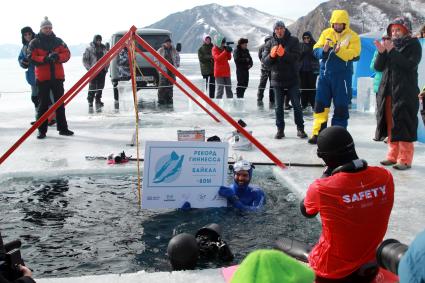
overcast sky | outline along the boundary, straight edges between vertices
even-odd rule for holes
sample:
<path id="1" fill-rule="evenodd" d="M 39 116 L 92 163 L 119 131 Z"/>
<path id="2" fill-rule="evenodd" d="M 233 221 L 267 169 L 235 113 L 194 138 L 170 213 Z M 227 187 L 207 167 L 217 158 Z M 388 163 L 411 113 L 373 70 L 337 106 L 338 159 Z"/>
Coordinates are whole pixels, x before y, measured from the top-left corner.
<path id="1" fill-rule="evenodd" d="M 164 0 L 160 1 L 130 0 L 109 1 L 93 0 L 68 0 L 64 1 L 24 0 L 7 0 L 2 2 L 2 15 L 0 19 L 1 33 L 0 44 L 10 43 L 21 44 L 20 28 L 29 24 L 37 34 L 41 22 L 44 16 L 48 16 L 52 23 L 55 34 L 60 37 L 69 45 L 90 42 L 94 34 L 98 33 L 102 35 L 104 39 L 108 39 L 115 31 L 128 29 L 133 25 L 140 27 L 146 26 L 162 19 L 170 14 L 192 8 L 196 6 L 215 3 L 225 6 L 238 5 L 249 7 L 274 15 L 295 20 L 299 17 L 305 15 L 326 0 L 300 0 L 296 1 L 290 0 L 217 0 L 213 2 L 209 0 Z M 110 3 L 120 3 L 120 5 Z"/>

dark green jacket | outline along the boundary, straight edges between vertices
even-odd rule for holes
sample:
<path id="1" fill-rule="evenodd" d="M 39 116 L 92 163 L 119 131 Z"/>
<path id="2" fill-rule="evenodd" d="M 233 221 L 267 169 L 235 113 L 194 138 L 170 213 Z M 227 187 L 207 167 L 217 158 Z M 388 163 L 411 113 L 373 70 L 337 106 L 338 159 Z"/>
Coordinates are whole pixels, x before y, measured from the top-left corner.
<path id="1" fill-rule="evenodd" d="M 207 44 L 204 43 L 198 50 L 198 57 L 200 62 L 201 74 L 204 76 L 209 75 L 213 75 L 214 73 L 214 61 L 212 55 L 212 53 L 213 43 Z"/>

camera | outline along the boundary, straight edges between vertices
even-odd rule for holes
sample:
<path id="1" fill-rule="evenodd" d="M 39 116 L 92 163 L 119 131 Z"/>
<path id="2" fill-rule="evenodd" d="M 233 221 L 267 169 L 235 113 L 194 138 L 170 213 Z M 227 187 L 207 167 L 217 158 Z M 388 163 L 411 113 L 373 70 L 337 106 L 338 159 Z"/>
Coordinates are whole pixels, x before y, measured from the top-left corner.
<path id="1" fill-rule="evenodd" d="M 221 226 L 215 223 L 212 223 L 200 229 L 199 229 L 195 236 L 195 238 L 198 244 L 200 256 L 207 259 L 213 259 L 217 258 L 223 261 L 232 261 L 234 257 L 229 247 L 225 241 L 221 237 Z"/>
<path id="2" fill-rule="evenodd" d="M 13 281 L 22 276 L 21 272 L 19 269 L 19 265 L 24 265 L 24 262 L 21 256 L 20 250 L 21 244 L 21 240 L 15 240 L 5 244 L 4 245 L 2 237 L 0 232 L 0 274 L 8 280 Z"/>
<path id="3" fill-rule="evenodd" d="M 392 239 L 387 239 L 380 244 L 377 250 L 376 255 L 377 261 L 379 266 L 397 275 L 398 273 L 398 269 L 399 263 L 401 259 L 407 250 L 408 246 L 399 242 L 398 240 Z"/>
<path id="4" fill-rule="evenodd" d="M 226 44 L 225 48 L 228 52 L 232 52 L 233 50 L 232 46 L 230 46 L 234 44 L 234 42 L 226 42 Z"/>

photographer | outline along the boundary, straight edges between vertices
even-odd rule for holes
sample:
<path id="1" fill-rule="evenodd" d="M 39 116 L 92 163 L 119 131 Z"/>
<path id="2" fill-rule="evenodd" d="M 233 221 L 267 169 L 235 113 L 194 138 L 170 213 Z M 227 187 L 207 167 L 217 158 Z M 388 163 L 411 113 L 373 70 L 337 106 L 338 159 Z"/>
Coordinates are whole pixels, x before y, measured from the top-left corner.
<path id="1" fill-rule="evenodd" d="M 12 283 L 10 282 L 17 283 L 33 283 L 37 282 L 33 280 L 32 277 L 32 273 L 30 269 L 25 266 L 19 265 L 19 270 L 22 274 L 22 276 L 17 279 L 13 281 L 10 281 L 3 277 L 1 273 L 0 274 L 0 283 Z"/>
<path id="2" fill-rule="evenodd" d="M 301 211 L 303 215 L 310 218 L 320 213 L 322 225 L 322 235 L 308 256 L 309 265 L 313 268 L 318 278 L 315 282 L 371 282 L 376 275 L 378 270 L 375 258 L 375 251 L 385 235 L 394 199 L 394 185 L 391 173 L 384 168 L 368 166 L 365 161 L 358 158 L 352 137 L 345 128 L 338 126 L 332 126 L 320 132 L 317 142 L 317 155 L 322 158 L 328 167 L 324 178 L 317 179 L 309 186 L 305 198 L 300 205 Z M 363 272 L 366 268 L 370 272 Z"/>
<path id="3" fill-rule="evenodd" d="M 19 248 L 21 244 L 19 240 L 6 244 L 3 243 L 2 237 L 0 232 L 0 283 L 36 283 L 32 278 L 32 273 L 30 269 L 23 265 L 23 261 L 20 254 Z"/>
<path id="4" fill-rule="evenodd" d="M 217 93 L 216 98 L 219 99 L 223 98 L 224 88 L 226 89 L 226 98 L 233 98 L 233 93 L 231 87 L 231 77 L 230 66 L 228 61 L 232 59 L 232 47 L 228 45 L 226 47 L 226 39 L 222 35 L 218 33 L 213 36 L 213 40 L 214 46 L 212 50 L 212 53 L 214 61 L 214 76 L 216 79 Z"/>
<path id="5" fill-rule="evenodd" d="M 409 247 L 406 253 L 402 257 L 399 264 L 398 268 L 398 272 L 400 283 L 416 283 L 425 282 L 425 230 L 418 234 Z"/>

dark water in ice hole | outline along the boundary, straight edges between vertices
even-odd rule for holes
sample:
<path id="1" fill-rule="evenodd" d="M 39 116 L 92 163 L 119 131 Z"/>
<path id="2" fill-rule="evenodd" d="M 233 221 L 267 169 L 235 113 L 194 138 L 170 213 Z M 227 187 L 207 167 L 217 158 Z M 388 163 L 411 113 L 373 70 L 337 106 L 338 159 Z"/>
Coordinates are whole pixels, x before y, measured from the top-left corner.
<path id="1" fill-rule="evenodd" d="M 129 175 L 64 176 L 60 178 L 15 178 L 0 182 L 0 230 L 6 243 L 19 237 L 23 243 L 21 251 L 26 262 L 34 271 L 35 277 L 65 277 L 98 274 L 135 272 L 140 270 L 155 271 L 170 271 L 166 254 L 167 245 L 174 233 L 188 232 L 194 234 L 201 227 L 212 222 L 219 223 L 223 229 L 223 238 L 229 245 L 235 256 L 234 264 L 240 262 L 250 251 L 260 248 L 272 248 L 275 240 L 281 237 L 289 237 L 312 244 L 318 239 L 321 229 L 318 220 L 303 218 L 299 212 L 299 201 L 293 193 L 276 181 L 270 168 L 264 167 L 255 169 L 253 183 L 265 189 L 267 201 L 264 211 L 257 213 L 241 213 L 231 208 L 220 208 L 198 209 L 187 212 L 176 210 L 149 211 L 139 209 L 137 202 L 137 175 Z M 199 268 L 214 268 L 225 265 L 220 262 L 204 262 L 199 263 Z"/>

